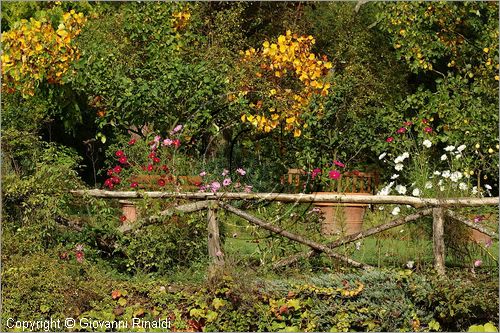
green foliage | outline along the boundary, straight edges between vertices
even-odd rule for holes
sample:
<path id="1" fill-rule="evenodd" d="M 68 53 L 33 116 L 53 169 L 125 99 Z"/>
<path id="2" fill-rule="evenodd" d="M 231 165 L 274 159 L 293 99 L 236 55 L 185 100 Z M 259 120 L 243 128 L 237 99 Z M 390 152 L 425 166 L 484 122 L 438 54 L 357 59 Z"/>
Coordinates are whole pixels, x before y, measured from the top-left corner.
<path id="1" fill-rule="evenodd" d="M 471 325 L 468 330 L 468 332 L 498 332 L 498 330 L 493 323 L 489 322 L 483 325 Z"/>

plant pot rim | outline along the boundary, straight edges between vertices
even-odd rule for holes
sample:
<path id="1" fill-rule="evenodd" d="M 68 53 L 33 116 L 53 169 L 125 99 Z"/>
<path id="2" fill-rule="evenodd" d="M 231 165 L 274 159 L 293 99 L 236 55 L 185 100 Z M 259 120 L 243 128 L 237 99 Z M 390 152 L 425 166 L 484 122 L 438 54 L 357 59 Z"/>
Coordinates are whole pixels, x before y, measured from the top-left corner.
<path id="1" fill-rule="evenodd" d="M 322 202 L 316 203 L 312 203 L 316 206 L 325 207 L 331 206 L 330 207 L 334 206 L 347 207 L 362 207 L 366 208 L 370 204 L 354 203 L 320 203 Z M 346 192 L 344 193 L 319 191 L 317 192 L 313 192 L 313 194 L 340 194 L 345 195 L 343 194 L 354 195 L 373 195 L 369 193 L 360 193 Z"/>

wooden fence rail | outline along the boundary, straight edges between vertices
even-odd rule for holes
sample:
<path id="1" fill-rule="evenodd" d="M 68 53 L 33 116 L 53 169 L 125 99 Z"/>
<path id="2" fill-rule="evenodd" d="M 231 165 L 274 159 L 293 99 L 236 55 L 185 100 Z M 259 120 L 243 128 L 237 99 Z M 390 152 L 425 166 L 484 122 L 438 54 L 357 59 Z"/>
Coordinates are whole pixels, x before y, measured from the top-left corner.
<path id="1" fill-rule="evenodd" d="M 450 210 L 451 207 L 465 207 L 494 206 L 499 204 L 499 197 L 481 198 L 424 198 L 404 196 L 389 196 L 325 194 L 250 193 L 156 192 L 111 191 L 95 189 L 91 190 L 77 190 L 71 191 L 74 195 L 116 199 L 163 198 L 171 198 L 193 200 L 198 200 L 197 202 L 174 207 L 162 212 L 158 215 L 145 218 L 135 226 L 127 226 L 121 230 L 128 233 L 138 227 L 158 222 L 164 216 L 181 212 L 186 213 L 207 209 L 208 241 L 208 251 L 215 264 L 222 264 L 224 261 L 219 238 L 219 228 L 217 220 L 217 209 L 221 208 L 244 219 L 250 223 L 297 242 L 309 246 L 312 250 L 304 254 L 293 256 L 276 263 L 280 265 L 286 265 L 297 260 L 302 257 L 308 257 L 320 252 L 358 268 L 371 269 L 371 266 L 358 262 L 334 252 L 333 249 L 347 243 L 414 221 L 423 216 L 433 216 L 433 242 L 434 264 L 435 270 L 440 274 L 445 274 L 444 222 L 446 217 L 480 231 L 494 239 L 498 240 L 498 233 L 490 231 L 479 225 L 474 223 Z M 408 205 L 421 209 L 415 213 L 407 216 L 395 219 L 385 224 L 347 236 L 329 244 L 320 244 L 304 237 L 287 231 L 226 203 L 232 200 L 273 201 L 291 203 L 334 203 L 377 204 L 397 204 Z"/>

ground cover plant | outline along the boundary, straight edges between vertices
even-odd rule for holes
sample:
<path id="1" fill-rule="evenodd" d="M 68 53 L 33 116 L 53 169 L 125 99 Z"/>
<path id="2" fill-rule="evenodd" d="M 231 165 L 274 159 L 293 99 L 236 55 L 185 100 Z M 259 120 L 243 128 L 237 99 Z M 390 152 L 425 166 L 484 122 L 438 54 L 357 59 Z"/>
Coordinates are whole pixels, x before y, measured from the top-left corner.
<path id="1" fill-rule="evenodd" d="M 322 192 L 437 199 L 472 198 L 483 203 L 499 194 L 498 71 L 498 3 L 492 2 L 119 2 L 8 2 L 2 5 L 2 146 L 1 331 L 242 331 L 491 331 L 499 328 L 498 267 L 498 206 L 482 204 L 471 207 L 448 206 L 444 219 L 445 275 L 436 270 L 433 212 L 411 222 L 339 244 L 347 229 L 324 231 L 332 212 L 344 212 L 344 206 L 250 198 L 260 192 L 307 194 Z M 418 205 L 372 203 L 359 206 L 363 232 L 423 211 Z M 151 190 L 220 197 L 219 202 L 194 201 L 187 197 L 154 197 L 145 193 Z M 73 190 L 106 190 L 104 198 Z M 366 270 L 347 265 L 345 258 L 370 267 Z M 116 197 L 122 191 L 135 193 L 136 198 Z M 336 215 L 342 225 L 352 222 L 343 214 Z M 236 213 L 247 212 L 260 227 Z M 319 250 L 316 244 L 329 244 L 336 247 Z M 230 200 L 233 194 L 247 199 Z"/>

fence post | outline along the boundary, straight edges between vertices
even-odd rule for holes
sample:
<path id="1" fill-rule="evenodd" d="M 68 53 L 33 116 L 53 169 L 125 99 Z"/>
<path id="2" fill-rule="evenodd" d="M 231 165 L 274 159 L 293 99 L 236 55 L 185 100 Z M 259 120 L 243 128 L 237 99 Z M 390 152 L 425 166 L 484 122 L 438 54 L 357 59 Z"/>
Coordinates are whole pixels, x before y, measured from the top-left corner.
<path id="1" fill-rule="evenodd" d="M 208 251 L 210 257 L 216 265 L 221 265 L 224 263 L 223 254 L 221 250 L 220 240 L 219 229 L 217 218 L 217 203 L 214 201 L 210 201 L 208 207 L 207 211 L 208 229 Z"/>
<path id="2" fill-rule="evenodd" d="M 445 274 L 445 256 L 444 233 L 444 221 L 445 217 L 443 208 L 439 207 L 433 209 L 433 243 L 434 263 L 434 267 L 438 274 L 443 275 Z"/>

